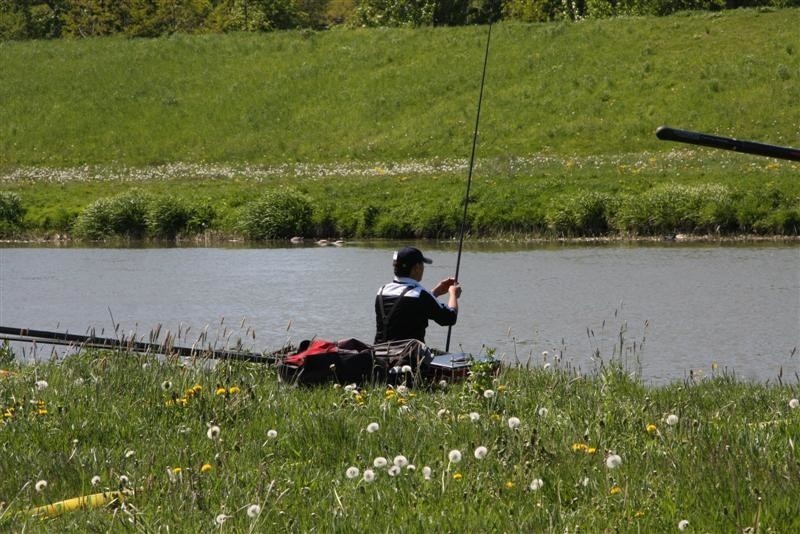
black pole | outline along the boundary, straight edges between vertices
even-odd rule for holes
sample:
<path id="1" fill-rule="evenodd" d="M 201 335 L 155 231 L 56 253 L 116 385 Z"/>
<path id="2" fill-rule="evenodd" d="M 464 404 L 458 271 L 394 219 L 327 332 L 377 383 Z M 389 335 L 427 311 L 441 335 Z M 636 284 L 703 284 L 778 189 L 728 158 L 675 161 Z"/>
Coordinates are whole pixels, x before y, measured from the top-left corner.
<path id="1" fill-rule="evenodd" d="M 800 161 L 800 149 L 779 146 L 712 135 L 691 131 L 672 128 L 667 126 L 661 126 L 656 131 L 656 136 L 662 140 L 675 141 L 751 154 L 796 161 Z"/>
<path id="2" fill-rule="evenodd" d="M 455 273 L 454 278 L 458 282 L 464 237 L 466 227 L 470 188 L 474 165 L 482 100 L 487 67 L 492 25 L 490 22 L 488 30 L 483 67 L 480 88 L 472 146 L 465 194 L 463 204 L 463 214 L 459 236 L 459 243 Z M 445 351 L 449 352 L 452 329 L 452 325 L 448 327 Z"/>
<path id="3" fill-rule="evenodd" d="M 204 357 L 212 359 L 245 361 L 263 363 L 274 363 L 277 358 L 273 355 L 266 355 L 226 350 L 215 350 L 211 348 L 195 347 L 184 347 L 172 345 L 172 338 L 168 335 L 166 340 L 162 343 L 151 343 L 136 341 L 132 339 L 116 339 L 65 333 L 0 326 L 0 338 L 12 341 L 74 346 L 104 349 L 118 349 L 132 352 L 183 356 L 188 357 Z"/>

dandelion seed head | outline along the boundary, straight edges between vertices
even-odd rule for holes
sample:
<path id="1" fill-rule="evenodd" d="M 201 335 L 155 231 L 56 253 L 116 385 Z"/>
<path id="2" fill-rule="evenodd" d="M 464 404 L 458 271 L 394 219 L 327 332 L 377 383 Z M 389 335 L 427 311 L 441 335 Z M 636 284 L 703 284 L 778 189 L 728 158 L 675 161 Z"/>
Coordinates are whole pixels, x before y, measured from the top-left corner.
<path id="1" fill-rule="evenodd" d="M 221 431 L 220 427 L 215 425 L 213 425 L 208 428 L 207 433 L 207 437 L 212 440 L 215 440 L 219 438 Z"/>
<path id="2" fill-rule="evenodd" d="M 549 356 L 549 352 L 546 350 L 541 352 L 543 359 L 545 359 Z"/>
<path id="3" fill-rule="evenodd" d="M 35 382 L 35 388 L 38 390 L 42 390 L 47 389 L 49 385 L 47 381 L 43 380 L 39 380 Z"/>
<path id="4" fill-rule="evenodd" d="M 274 429 L 269 429 L 267 433 L 267 437 L 270 439 L 275 439 L 278 435 L 277 431 Z"/>
<path id="5" fill-rule="evenodd" d="M 36 482 L 35 486 L 35 490 L 38 492 L 43 492 L 48 486 L 48 482 L 45 480 L 40 480 Z"/>
<path id="6" fill-rule="evenodd" d="M 128 485 L 129 483 L 129 477 L 125 475 L 120 475 L 119 480 L 119 484 L 124 487 Z"/>
<path id="7" fill-rule="evenodd" d="M 127 459 L 132 457 L 135 455 L 135 451 L 130 449 L 129 449 L 125 451 L 124 457 Z"/>
<path id="8" fill-rule="evenodd" d="M 374 481 L 376 477 L 376 476 L 375 472 L 371 469 L 366 469 L 363 474 L 363 480 L 368 483 L 370 483 Z"/>
<path id="9" fill-rule="evenodd" d="M 376 422 L 372 422 L 367 425 L 366 429 L 368 433 L 374 433 L 378 431 L 380 427 L 378 423 Z"/>
<path id="10" fill-rule="evenodd" d="M 687 529 L 689 525 L 689 521 L 685 519 L 678 522 L 678 529 L 682 531 Z"/>
<path id="11" fill-rule="evenodd" d="M 355 466 L 351 466 L 346 469 L 345 475 L 348 479 L 352 479 L 358 477 L 360 473 L 359 469 Z"/>
<path id="12" fill-rule="evenodd" d="M 621 457 L 616 454 L 610 454 L 606 459 L 606 465 L 609 469 L 613 469 L 621 465 L 622 461 Z"/>
<path id="13" fill-rule="evenodd" d="M 380 456 L 375 458 L 373 462 L 373 466 L 376 468 L 382 468 L 389 464 L 388 463 L 387 459 L 384 457 Z"/>
<path id="14" fill-rule="evenodd" d="M 438 409 L 437 415 L 440 419 L 441 418 L 449 414 L 450 413 L 449 410 L 443 408 L 439 410 Z"/>
<path id="15" fill-rule="evenodd" d="M 96 475 L 94 476 L 93 476 L 90 482 L 92 486 L 96 486 L 100 484 L 101 480 L 100 476 Z"/>
<path id="16" fill-rule="evenodd" d="M 520 426 L 521 422 L 519 418 L 515 417 L 510 417 L 507 422 L 509 428 L 513 430 L 517 429 Z"/>
<path id="17" fill-rule="evenodd" d="M 549 369 L 551 366 L 552 365 L 548 362 L 549 363 L 544 363 L 543 368 L 545 370 Z"/>
<path id="18" fill-rule="evenodd" d="M 252 519 L 257 517 L 260 515 L 261 511 L 261 507 L 257 504 L 252 504 L 247 507 L 247 513 L 248 517 Z"/>
<path id="19" fill-rule="evenodd" d="M 425 466 L 422 468 L 422 472 L 423 476 L 426 480 L 430 480 L 432 475 L 432 470 L 429 466 Z"/>
<path id="20" fill-rule="evenodd" d="M 416 466 L 413 464 L 409 464 L 406 466 L 406 470 L 410 471 L 414 471 L 416 470 Z"/>
<path id="21" fill-rule="evenodd" d="M 448 457 L 449 461 L 452 463 L 459 463 L 462 459 L 462 455 L 460 451 L 455 449 L 449 452 Z"/>
<path id="22" fill-rule="evenodd" d="M 546 417 L 548 414 L 548 409 L 544 407 L 540 407 L 538 411 L 538 415 L 541 417 Z"/>
<path id="23" fill-rule="evenodd" d="M 222 514 L 218 514 L 215 518 L 215 522 L 218 526 L 222 526 L 227 520 L 230 516 L 220 513 Z"/>
<path id="24" fill-rule="evenodd" d="M 403 455 L 398 455 L 394 457 L 393 461 L 393 465 L 394 465 L 401 468 L 407 466 L 409 463 L 408 458 Z"/>
<path id="25" fill-rule="evenodd" d="M 401 472 L 401 468 L 396 465 L 392 465 L 388 470 L 388 474 L 393 477 L 397 475 Z"/>
<path id="26" fill-rule="evenodd" d="M 669 414 L 668 416 L 667 414 L 666 421 L 667 425 L 672 426 L 676 425 L 679 421 L 679 417 L 677 415 L 673 414 Z"/>
<path id="27" fill-rule="evenodd" d="M 351 392 L 356 391 L 357 391 L 357 385 L 353 383 L 354 384 L 349 384 L 344 387 L 345 391 Z"/>
<path id="28" fill-rule="evenodd" d="M 448 383 L 447 381 L 443 379 L 438 382 L 438 385 L 440 389 L 445 389 L 448 387 Z"/>
<path id="29" fill-rule="evenodd" d="M 401 372 L 405 374 L 413 372 L 412 371 L 412 369 L 410 365 L 403 365 L 401 369 Z"/>
<path id="30" fill-rule="evenodd" d="M 477 459 L 484 459 L 488 453 L 488 449 L 484 446 L 478 446 L 474 451 L 474 457 Z"/>
<path id="31" fill-rule="evenodd" d="M 490 389 L 486 389 L 483 393 L 483 395 L 486 399 L 490 399 L 494 397 L 496 395 L 495 394 L 494 390 Z"/>
<path id="32" fill-rule="evenodd" d="M 799 406 L 800 408 L 800 400 L 796 399 L 797 398 L 792 398 L 789 402 L 789 407 L 792 409 L 797 409 Z"/>
<path id="33" fill-rule="evenodd" d="M 469 415 L 470 421 L 473 422 L 478 422 L 480 419 L 480 414 L 476 412 L 471 412 Z"/>
<path id="34" fill-rule="evenodd" d="M 396 388 L 396 392 L 401 395 L 405 395 L 408 391 L 408 387 L 404 385 L 398 385 Z"/>
<path id="35" fill-rule="evenodd" d="M 539 478 L 534 478 L 536 479 L 533 479 L 529 486 L 531 491 L 537 491 L 542 488 L 544 484 L 543 480 Z"/>

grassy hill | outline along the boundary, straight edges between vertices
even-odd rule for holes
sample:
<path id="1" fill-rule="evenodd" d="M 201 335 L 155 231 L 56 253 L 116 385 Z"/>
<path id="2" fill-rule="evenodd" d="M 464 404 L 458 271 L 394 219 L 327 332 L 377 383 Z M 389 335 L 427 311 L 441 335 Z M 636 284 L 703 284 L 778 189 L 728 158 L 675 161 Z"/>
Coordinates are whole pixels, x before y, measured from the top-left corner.
<path id="1" fill-rule="evenodd" d="M 64 180 L 52 191 L 37 177 L 59 168 L 91 167 L 91 180 L 112 178 L 113 188 L 81 186 L 76 198 L 66 202 L 73 214 L 97 196 L 131 187 L 129 182 L 115 181 L 120 169 L 158 169 L 155 176 L 191 179 L 190 190 L 210 175 L 252 180 L 252 166 L 272 166 L 270 182 L 292 183 L 318 199 L 330 194 L 313 183 L 320 175 L 333 176 L 326 190 L 353 176 L 385 176 L 383 169 L 407 163 L 403 178 L 418 186 L 433 173 L 414 168 L 419 162 L 444 161 L 433 174 L 455 182 L 464 179 L 463 161 L 469 156 L 487 28 L 376 29 L 169 37 L 152 40 L 105 39 L 0 43 L 0 185 L 23 195 L 31 225 L 46 229 L 58 198 L 65 198 Z M 574 23 L 500 24 L 493 29 L 478 150 L 479 173 L 503 199 L 534 186 L 538 207 L 513 220 L 488 224 L 487 233 L 515 229 L 558 228 L 547 222 L 546 204 L 556 196 L 590 190 L 612 195 L 632 190 L 639 194 L 667 180 L 690 184 L 721 183 L 755 191 L 768 182 L 781 193 L 777 208 L 800 209 L 797 165 L 700 149 L 694 151 L 656 140 L 653 130 L 661 124 L 783 145 L 800 145 L 800 9 L 773 11 L 745 10 L 655 18 L 624 18 Z M 211 172 L 162 166 L 176 163 L 218 166 Z M 334 220 L 327 230 L 348 233 L 353 226 Z M 506 202 L 483 207 L 490 212 L 509 207 Z M 222 195 L 240 196 L 227 181 Z M 456 204 L 461 191 L 448 191 Z M 281 177 L 280 165 L 294 165 Z M 389 191 L 409 185 L 389 183 Z M 322 164 L 310 170 L 299 164 Z M 250 183 L 257 190 L 264 181 Z"/>

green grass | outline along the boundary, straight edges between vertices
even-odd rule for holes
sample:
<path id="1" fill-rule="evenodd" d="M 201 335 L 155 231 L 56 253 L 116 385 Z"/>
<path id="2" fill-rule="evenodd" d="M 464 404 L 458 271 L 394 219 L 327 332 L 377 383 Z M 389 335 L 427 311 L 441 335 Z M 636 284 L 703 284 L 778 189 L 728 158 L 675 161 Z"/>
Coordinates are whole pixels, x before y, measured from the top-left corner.
<path id="1" fill-rule="evenodd" d="M 278 382 L 273 369 L 253 364 L 189 365 L 136 355 L 89 353 L 57 362 L 21 365 L 6 361 L 5 367 L 16 374 L 0 378 L 0 447 L 0 525 L 15 531 L 53 531 L 117 530 L 133 525 L 142 530 L 207 531 L 220 513 L 231 516 L 224 525 L 235 530 L 370 531 L 670 531 L 688 519 L 691 531 L 795 531 L 799 526 L 797 513 L 800 411 L 788 405 L 798 394 L 796 384 L 748 384 L 709 369 L 709 376 L 658 388 L 646 387 L 614 363 L 607 363 L 586 376 L 567 368 L 506 369 L 496 378 L 480 376 L 469 382 L 396 394 L 382 386 L 369 386 L 356 393 L 332 386 L 301 390 Z M 20 513 L 36 506 L 98 491 L 119 489 L 123 474 L 133 492 L 124 509 L 75 512 L 46 522 Z M 391 478 L 385 468 L 373 468 L 378 478 L 373 483 L 344 475 L 351 465 L 363 473 L 379 455 L 391 459 L 402 454 L 416 467 Z M 251 520 L 245 511 L 249 504 L 260 504 L 261 515 Z M 619 454 L 622 464 L 611 470 L 605 463 L 608 455 Z M 449 450 L 459 450 L 464 458 L 459 464 L 448 461 Z M 210 424 L 220 426 L 220 439 L 208 438 Z M 472 456 L 479 445 L 489 449 L 484 460 Z M 42 493 L 33 488 L 40 479 L 49 483 Z M 511 416 L 522 421 L 516 430 L 508 426 Z M 534 492 L 529 485 L 538 478 L 544 485 Z M 431 481 L 423 477 L 423 466 L 432 468 Z M 372 421 L 380 425 L 378 432 L 365 431 Z M 490 399 L 483 394 L 487 386 L 497 393 Z M 667 424 L 669 414 L 677 415 L 677 424 Z"/>
<path id="2" fill-rule="evenodd" d="M 25 227 L 35 233 L 69 232 L 77 214 L 94 200 L 123 192 L 136 183 L 147 191 L 210 199 L 221 216 L 214 229 L 229 234 L 236 228 L 241 204 L 259 189 L 280 183 L 292 185 L 309 194 L 317 206 L 315 236 L 450 237 L 457 231 L 487 29 L 462 28 L 376 29 L 191 36 L 146 40 L 105 39 L 0 43 L 0 188 L 19 193 L 27 210 Z M 799 145 L 800 93 L 800 9 L 731 11 L 656 18 L 623 18 L 575 23 L 498 24 L 493 31 L 481 123 L 471 225 L 472 235 L 587 235 L 592 229 L 569 221 L 576 213 L 556 213 L 561 206 L 576 207 L 585 193 L 646 195 L 651 188 L 667 183 L 730 188 L 738 217 L 717 216 L 706 222 L 620 225 L 609 215 L 610 232 L 647 234 L 669 231 L 796 234 L 800 212 L 798 164 L 657 141 L 653 131 L 661 124 L 776 144 Z M 369 205 L 376 227 L 365 229 L 363 212 Z M 776 189 L 775 198 L 751 199 Z"/>

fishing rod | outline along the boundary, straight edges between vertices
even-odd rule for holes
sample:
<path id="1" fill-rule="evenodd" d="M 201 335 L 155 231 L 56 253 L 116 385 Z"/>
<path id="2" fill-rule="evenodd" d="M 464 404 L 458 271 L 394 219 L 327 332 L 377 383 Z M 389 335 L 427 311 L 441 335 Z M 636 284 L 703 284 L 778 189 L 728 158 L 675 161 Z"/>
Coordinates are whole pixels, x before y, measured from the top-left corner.
<path id="1" fill-rule="evenodd" d="M 464 199 L 463 215 L 459 235 L 459 242 L 456 267 L 454 278 L 458 282 L 465 230 L 466 228 L 469 195 L 475 158 L 481 107 L 488 60 L 492 26 L 490 22 L 488 30 L 479 95 L 476 116 L 468 174 Z M 452 329 L 452 324 L 448 328 L 445 351 L 449 352 Z"/>
<path id="2" fill-rule="evenodd" d="M 173 338 L 168 334 L 163 343 L 152 343 L 123 338 L 119 339 L 99 337 L 92 335 L 82 335 L 0 326 L 0 339 L 11 341 L 55 345 L 63 345 L 81 348 L 116 349 L 139 353 L 161 354 L 170 356 L 199 357 L 221 360 L 231 360 L 261 363 L 274 363 L 278 360 L 275 354 L 268 355 L 227 350 L 215 350 L 210 347 L 206 348 L 196 346 L 186 347 L 172 345 Z"/>
<path id="3" fill-rule="evenodd" d="M 800 161 L 800 149 L 773 145 L 718 136 L 697 132 L 673 128 L 666 126 L 660 126 L 656 131 L 656 135 L 659 139 L 686 143 L 770 157 L 796 161 Z"/>

